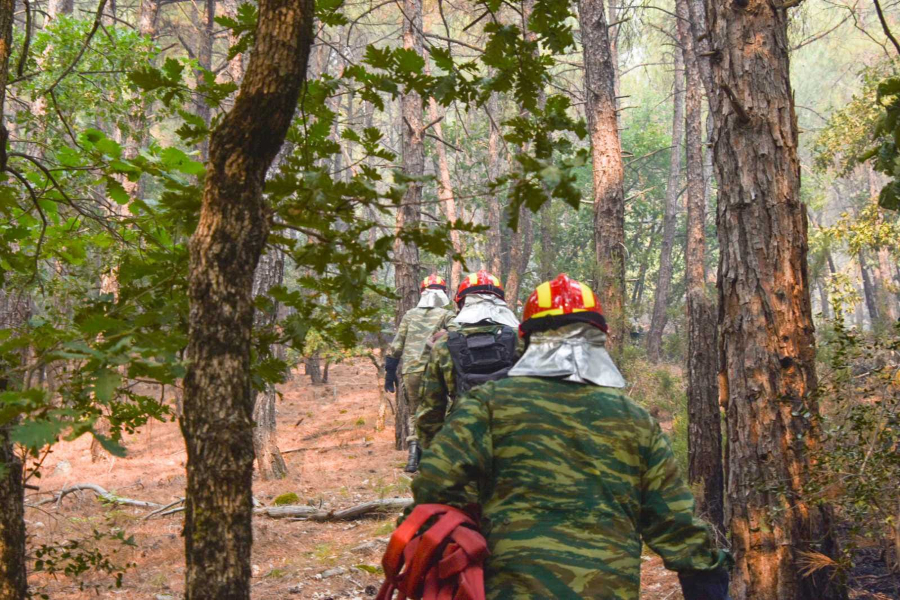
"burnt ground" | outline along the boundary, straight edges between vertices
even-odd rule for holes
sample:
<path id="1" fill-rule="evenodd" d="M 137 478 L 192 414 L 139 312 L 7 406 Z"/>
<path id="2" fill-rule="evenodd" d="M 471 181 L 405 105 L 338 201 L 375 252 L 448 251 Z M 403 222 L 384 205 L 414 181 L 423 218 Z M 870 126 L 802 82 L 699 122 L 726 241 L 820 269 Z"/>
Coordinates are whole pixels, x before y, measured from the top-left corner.
<path id="1" fill-rule="evenodd" d="M 254 481 L 254 497 L 267 506 L 280 494 L 297 493 L 301 503 L 337 510 L 380 498 L 408 495 L 410 479 L 401 471 L 407 455 L 393 448 L 392 414 L 387 410 L 388 427 L 376 429 L 381 402 L 375 369 L 368 361 L 358 360 L 332 366 L 328 385 L 313 387 L 300 374 L 282 387 L 278 410 L 278 439 L 290 472 L 282 481 Z M 130 564 L 119 589 L 113 586 L 113 577 L 92 570 L 75 579 L 59 574 L 32 573 L 29 580 L 33 591 L 57 599 L 102 598 L 172 600 L 182 597 L 184 568 L 181 513 L 147 519 L 148 509 L 103 504 L 91 492 L 79 492 L 26 512 L 31 557 L 40 547 L 75 540 L 89 548 L 97 548 L 118 565 Z M 375 570 L 397 514 L 390 514 L 340 523 L 276 520 L 263 517 L 254 518 L 253 597 L 260 600 L 291 598 L 314 599 L 372 597 L 382 580 Z M 166 506 L 185 494 L 185 448 L 176 422 L 156 423 L 125 439 L 128 456 L 91 462 L 89 438 L 59 443 L 44 464 L 44 475 L 38 482 L 42 492 L 30 492 L 26 501 L 33 503 L 66 486 L 78 483 L 96 483 L 118 496 L 151 501 Z M 641 600 L 682 600 L 675 575 L 664 569 L 658 556 L 644 556 Z M 880 600 L 897 597 L 894 578 L 886 578 L 874 555 L 865 562 L 870 573 L 861 571 L 853 582 L 857 590 L 853 599 Z M 92 541 L 93 531 L 133 536 L 133 547 L 114 540 Z"/>

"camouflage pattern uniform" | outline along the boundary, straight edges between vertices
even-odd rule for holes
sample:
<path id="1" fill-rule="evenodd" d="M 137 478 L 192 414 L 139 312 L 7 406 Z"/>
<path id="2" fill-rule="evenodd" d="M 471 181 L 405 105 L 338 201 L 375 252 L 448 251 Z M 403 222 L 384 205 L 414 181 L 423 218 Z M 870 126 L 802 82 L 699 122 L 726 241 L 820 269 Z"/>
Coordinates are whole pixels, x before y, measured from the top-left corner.
<path id="1" fill-rule="evenodd" d="M 454 312 L 446 308 L 422 308 L 416 307 L 406 312 L 401 320 L 398 331 L 390 346 L 389 356 L 401 360 L 401 380 L 406 392 L 410 408 L 410 415 L 408 421 L 410 433 L 409 441 L 415 440 L 415 414 L 418 409 L 423 372 L 425 371 L 430 349 L 428 342 L 436 332 L 447 327 L 450 322 L 455 316 Z"/>
<path id="2" fill-rule="evenodd" d="M 443 426 L 446 416 L 452 411 L 456 395 L 456 387 L 453 360 L 447 343 L 448 337 L 445 335 L 435 341 L 422 378 L 420 403 L 416 416 L 416 431 L 418 439 L 424 448 L 428 448 L 434 438 Z M 497 324 L 487 324 L 485 325 L 462 325 L 458 330 L 465 334 L 496 332 L 502 326 Z M 517 344 L 517 354 L 521 355 L 524 350 L 524 340 L 520 337 Z"/>
<path id="3" fill-rule="evenodd" d="M 693 498 L 680 476 L 668 441 L 655 420 L 617 389 L 536 377 L 511 377 L 478 387 L 460 401 L 422 459 L 420 473 L 412 485 L 416 504 L 435 503 L 464 507 L 475 502 L 481 505 L 483 530 L 491 552 L 484 568 L 488 600 L 639 600 L 642 540 L 663 558 L 667 568 L 686 574 L 711 571 L 731 564 L 731 556 L 716 549 L 706 525 L 693 517 Z"/>

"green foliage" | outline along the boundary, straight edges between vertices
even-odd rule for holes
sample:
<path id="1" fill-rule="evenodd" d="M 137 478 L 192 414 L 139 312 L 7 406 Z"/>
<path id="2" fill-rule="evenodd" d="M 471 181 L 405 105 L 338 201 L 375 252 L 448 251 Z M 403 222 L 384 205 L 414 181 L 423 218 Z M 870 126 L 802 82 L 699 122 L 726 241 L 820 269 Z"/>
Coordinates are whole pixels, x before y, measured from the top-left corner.
<path id="1" fill-rule="evenodd" d="M 293 492 L 288 492 L 280 495 L 274 498 L 273 503 L 276 506 L 282 506 L 300 504 L 300 498 L 297 494 Z"/>
<path id="2" fill-rule="evenodd" d="M 85 539 L 67 541 L 60 544 L 43 544 L 34 551 L 34 571 L 46 573 L 53 576 L 60 574 L 78 581 L 79 589 L 84 591 L 87 586 L 83 578 L 84 574 L 93 571 L 113 577 L 113 583 L 110 588 L 121 588 L 124 576 L 128 570 L 137 566 L 133 562 L 120 565 L 113 562 L 113 556 L 119 549 L 115 549 L 110 553 L 105 553 L 98 547 L 100 542 L 107 541 L 117 542 L 123 547 L 137 547 L 132 535 L 126 538 L 123 531 L 109 532 L 94 530 L 92 535 Z M 49 598 L 49 596 L 38 592 L 31 597 Z M 99 586 L 94 585 L 95 592 L 99 594 Z"/>
<path id="3" fill-rule="evenodd" d="M 900 476 L 900 372 L 895 358 L 900 347 L 900 324 L 891 332 L 876 336 L 862 333 L 846 328 L 839 318 L 830 323 L 831 333 L 827 342 L 826 363 L 819 390 L 820 401 L 825 409 L 820 423 L 821 439 L 815 458 L 816 467 L 805 490 L 811 499 L 826 501 L 835 506 L 850 529 L 850 535 L 843 548 L 845 566 L 850 563 L 853 552 L 864 539 L 872 540 L 889 549 L 900 529 L 896 511 L 896 486 Z"/>

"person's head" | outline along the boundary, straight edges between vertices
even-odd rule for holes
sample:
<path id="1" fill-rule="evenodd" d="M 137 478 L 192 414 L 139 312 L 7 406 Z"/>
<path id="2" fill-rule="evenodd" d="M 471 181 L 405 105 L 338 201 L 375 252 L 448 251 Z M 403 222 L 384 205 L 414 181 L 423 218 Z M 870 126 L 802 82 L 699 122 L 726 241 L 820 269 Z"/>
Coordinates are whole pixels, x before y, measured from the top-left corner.
<path id="1" fill-rule="evenodd" d="M 447 290 L 447 285 L 445 280 L 437 274 L 431 274 L 422 281 L 420 285 L 420 293 L 423 293 L 427 290 L 440 290 L 446 292 Z"/>
<path id="2" fill-rule="evenodd" d="M 484 270 L 466 276 L 460 284 L 454 300 L 461 309 L 464 305 L 466 296 L 474 294 L 481 294 L 495 296 L 505 301 L 505 294 L 501 283 L 498 278 Z"/>
<path id="3" fill-rule="evenodd" d="M 521 336 L 527 338 L 533 333 L 543 332 L 557 329 L 574 324 L 585 324 L 595 327 L 604 333 L 608 333 L 608 327 L 604 317 L 600 303 L 591 289 L 586 285 L 570 278 L 565 274 L 560 274 L 556 279 L 540 284 L 530 296 L 525 305 L 523 319 L 519 329 Z"/>

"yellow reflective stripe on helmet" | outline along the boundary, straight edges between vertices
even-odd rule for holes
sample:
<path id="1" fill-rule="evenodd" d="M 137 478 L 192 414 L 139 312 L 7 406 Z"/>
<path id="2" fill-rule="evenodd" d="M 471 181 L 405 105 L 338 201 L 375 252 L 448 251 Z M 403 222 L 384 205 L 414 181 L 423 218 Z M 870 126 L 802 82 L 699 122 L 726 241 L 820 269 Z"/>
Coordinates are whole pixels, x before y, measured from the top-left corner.
<path id="1" fill-rule="evenodd" d="M 492 283 L 495 287 L 500 287 L 501 285 L 499 279 L 495 276 L 492 275 L 490 278 Z"/>
<path id="2" fill-rule="evenodd" d="M 552 296 L 550 282 L 544 282 L 537 287 L 536 291 L 537 295 L 538 305 L 541 308 L 550 308 L 552 305 Z M 532 315 L 536 317 L 540 315 Z"/>
<path id="3" fill-rule="evenodd" d="M 469 283 L 472 285 L 476 285 L 478 280 L 478 276 L 477 273 L 473 273 L 468 276 Z"/>
<path id="4" fill-rule="evenodd" d="M 596 304 L 594 295 L 591 289 L 583 283 L 579 283 L 581 290 L 583 298 L 584 308 L 593 308 Z"/>
<path id="5" fill-rule="evenodd" d="M 559 308 L 554 308 L 546 310 L 534 314 L 529 318 L 538 318 L 542 317 L 551 316 L 562 315 L 565 310 L 561 307 L 557 307 Z"/>

